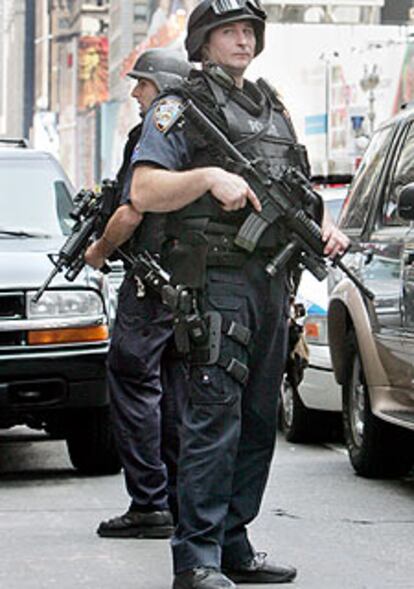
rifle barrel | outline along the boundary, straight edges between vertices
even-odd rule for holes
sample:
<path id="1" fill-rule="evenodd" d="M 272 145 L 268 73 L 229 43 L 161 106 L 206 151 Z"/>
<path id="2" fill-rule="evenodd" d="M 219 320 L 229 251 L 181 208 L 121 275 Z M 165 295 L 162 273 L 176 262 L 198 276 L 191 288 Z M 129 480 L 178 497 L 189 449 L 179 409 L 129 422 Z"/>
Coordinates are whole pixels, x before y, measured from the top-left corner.
<path id="1" fill-rule="evenodd" d="M 338 267 L 358 288 L 366 296 L 371 300 L 375 299 L 375 294 L 363 284 L 355 274 L 340 260 L 334 260 L 332 263 L 333 267 Z"/>
<path id="2" fill-rule="evenodd" d="M 55 267 L 49 275 L 42 285 L 36 292 L 32 299 L 32 301 L 36 304 L 37 304 L 39 300 L 53 279 L 60 271 L 60 267 Z"/>

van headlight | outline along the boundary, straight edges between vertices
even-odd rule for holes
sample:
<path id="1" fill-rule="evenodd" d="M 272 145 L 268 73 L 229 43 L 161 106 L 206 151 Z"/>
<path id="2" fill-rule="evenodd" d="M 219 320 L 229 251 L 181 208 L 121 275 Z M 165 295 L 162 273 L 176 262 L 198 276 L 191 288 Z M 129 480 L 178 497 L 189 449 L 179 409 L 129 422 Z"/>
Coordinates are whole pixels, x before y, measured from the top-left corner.
<path id="1" fill-rule="evenodd" d="M 37 303 L 33 303 L 33 297 L 35 293 L 31 292 L 27 294 L 27 317 L 30 319 L 36 319 L 45 318 L 49 319 L 56 318 L 87 317 L 98 316 L 104 314 L 104 308 L 102 300 L 98 293 L 86 290 L 82 291 L 61 290 L 63 291 L 46 291 Z"/>

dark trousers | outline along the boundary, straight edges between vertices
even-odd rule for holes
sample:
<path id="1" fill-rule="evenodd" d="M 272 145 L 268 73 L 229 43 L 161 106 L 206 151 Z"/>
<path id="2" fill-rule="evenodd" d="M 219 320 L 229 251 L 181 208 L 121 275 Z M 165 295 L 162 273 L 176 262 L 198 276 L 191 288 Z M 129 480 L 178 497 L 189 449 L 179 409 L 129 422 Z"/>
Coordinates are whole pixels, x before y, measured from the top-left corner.
<path id="1" fill-rule="evenodd" d="M 222 353 L 247 363 L 250 371 L 247 386 L 242 386 L 219 366 L 192 367 L 189 388 L 183 411 L 178 486 L 179 510 L 179 523 L 172 541 L 174 567 L 176 574 L 199 566 L 234 566 L 249 559 L 254 553 L 247 536 L 246 526 L 258 514 L 274 450 L 277 420 L 277 402 L 285 360 L 287 336 L 288 300 L 287 280 L 284 275 L 271 279 L 264 272 L 265 261 L 256 255 L 241 269 L 209 269 L 204 302 L 206 310 L 218 310 L 225 317 L 249 327 L 253 334 L 248 349 L 226 337 L 222 341 Z"/>
<path id="2" fill-rule="evenodd" d="M 148 290 L 144 298 L 137 298 L 135 280 L 126 278 L 120 288 L 117 314 L 108 357 L 108 380 L 111 398 L 111 406 L 115 437 L 123 466 L 127 490 L 131 498 L 131 507 L 139 511 L 150 511 L 171 509 L 176 517 L 176 470 L 178 450 L 177 420 L 179 397 L 186 381 L 184 365 L 171 355 L 172 321 L 171 313 L 161 302 L 158 295 Z"/>

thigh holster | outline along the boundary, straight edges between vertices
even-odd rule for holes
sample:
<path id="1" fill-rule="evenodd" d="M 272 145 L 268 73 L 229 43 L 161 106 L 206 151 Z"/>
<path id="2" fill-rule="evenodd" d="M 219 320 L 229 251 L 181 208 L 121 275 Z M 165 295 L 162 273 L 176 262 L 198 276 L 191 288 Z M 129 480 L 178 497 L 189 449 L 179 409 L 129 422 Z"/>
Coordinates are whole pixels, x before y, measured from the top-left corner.
<path id="1" fill-rule="evenodd" d="M 251 332 L 249 329 L 234 321 L 227 320 L 217 311 L 209 311 L 202 316 L 206 323 L 208 335 L 204 343 L 190 346 L 190 352 L 191 364 L 196 365 L 217 365 L 221 367 L 235 379 L 239 383 L 245 385 L 247 381 L 249 372 L 247 365 L 236 358 L 222 351 L 222 338 L 227 337 L 244 347 L 248 346 L 250 340 Z"/>

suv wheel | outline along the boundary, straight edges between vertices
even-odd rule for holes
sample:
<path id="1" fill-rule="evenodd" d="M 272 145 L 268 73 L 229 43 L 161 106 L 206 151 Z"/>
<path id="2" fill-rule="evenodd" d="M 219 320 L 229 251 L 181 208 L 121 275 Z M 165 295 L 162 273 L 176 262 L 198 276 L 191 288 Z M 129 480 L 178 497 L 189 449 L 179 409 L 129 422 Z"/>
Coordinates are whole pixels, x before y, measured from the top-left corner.
<path id="1" fill-rule="evenodd" d="M 346 363 L 345 361 L 346 371 L 343 387 L 343 419 L 345 439 L 351 463 L 357 474 L 369 478 L 390 478 L 403 475 L 409 471 L 414 459 L 411 449 L 413 440 L 412 433 L 381 420 L 372 413 L 366 381 L 355 334 L 352 330 L 347 338 Z"/>
<path id="2" fill-rule="evenodd" d="M 290 383 L 288 379 L 284 378 L 281 389 L 280 416 L 281 427 L 287 441 L 295 443 L 301 443 L 321 441 L 333 438 L 337 434 L 335 430 L 335 419 L 336 415 L 331 415 L 331 413 L 307 408 L 302 401 L 296 387 Z"/>
<path id="3" fill-rule="evenodd" d="M 115 474 L 120 471 L 121 465 L 118 453 L 116 449 L 112 431 L 109 409 L 108 407 L 101 407 L 76 413 L 72 418 L 72 425 L 67 435 L 66 441 L 70 458 L 74 467 L 84 474 Z"/>

